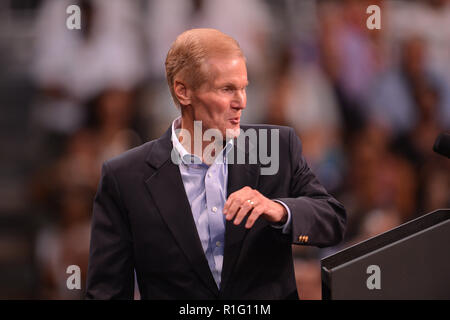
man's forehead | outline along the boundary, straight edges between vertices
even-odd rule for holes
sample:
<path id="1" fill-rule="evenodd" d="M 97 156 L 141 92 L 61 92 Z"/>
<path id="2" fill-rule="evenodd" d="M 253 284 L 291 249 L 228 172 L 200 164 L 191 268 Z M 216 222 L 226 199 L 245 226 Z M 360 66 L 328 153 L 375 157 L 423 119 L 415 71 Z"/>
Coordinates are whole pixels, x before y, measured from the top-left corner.
<path id="1" fill-rule="evenodd" d="M 223 57 L 219 58 L 211 58 L 206 61 L 206 66 L 211 74 L 217 76 L 222 76 L 238 77 L 242 78 L 247 76 L 246 64 L 244 59 L 240 57 Z"/>
<path id="2" fill-rule="evenodd" d="M 213 55 L 209 56 L 206 60 L 207 63 L 214 64 L 235 64 L 242 63 L 242 61 L 245 65 L 245 58 L 239 55 L 222 55 L 220 53 Z"/>

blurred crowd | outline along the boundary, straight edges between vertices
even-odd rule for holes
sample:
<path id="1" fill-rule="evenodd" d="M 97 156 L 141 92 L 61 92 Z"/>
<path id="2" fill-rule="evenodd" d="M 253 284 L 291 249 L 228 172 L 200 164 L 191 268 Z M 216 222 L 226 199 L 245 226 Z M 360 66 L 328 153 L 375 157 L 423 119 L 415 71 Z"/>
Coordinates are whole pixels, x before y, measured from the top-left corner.
<path id="1" fill-rule="evenodd" d="M 83 290 L 67 290 L 67 265 L 80 265 L 83 289 L 87 270 L 91 209 L 103 161 L 161 135 L 179 114 L 172 102 L 165 78 L 164 60 L 171 43 L 183 30 L 196 27 L 213 27 L 236 38 L 247 56 L 249 77 L 248 102 L 242 121 L 248 123 L 266 123 L 292 126 L 302 140 L 304 156 L 323 185 L 348 208 L 348 225 L 345 242 L 335 248 L 321 249 L 299 246 L 293 248 L 300 298 L 321 299 L 320 259 L 331 253 L 381 233 L 436 209 L 450 207 L 450 162 L 431 151 L 436 135 L 450 128 L 450 1 L 446 0 L 340 0 L 169 0 L 8 0 L 0 4 L 0 78 L 2 115 L 0 137 L 2 144 L 0 195 L 0 266 L 0 298 L 77 299 L 83 297 Z M 81 9 L 81 30 L 66 29 L 67 6 L 77 3 Z M 366 7 L 376 3 L 381 9 L 381 30 L 368 30 Z"/>

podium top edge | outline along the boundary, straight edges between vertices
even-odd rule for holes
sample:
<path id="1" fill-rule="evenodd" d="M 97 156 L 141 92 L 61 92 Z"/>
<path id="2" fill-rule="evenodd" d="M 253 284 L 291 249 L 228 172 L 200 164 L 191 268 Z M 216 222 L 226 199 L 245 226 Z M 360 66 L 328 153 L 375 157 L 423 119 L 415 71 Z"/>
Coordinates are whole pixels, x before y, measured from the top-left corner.
<path id="1" fill-rule="evenodd" d="M 416 218 L 390 230 L 368 239 L 341 250 L 320 260 L 323 268 L 330 270 L 344 263 L 348 262 L 373 251 L 403 239 L 423 230 L 427 229 L 437 224 L 450 219 L 450 209 L 439 209 Z"/>

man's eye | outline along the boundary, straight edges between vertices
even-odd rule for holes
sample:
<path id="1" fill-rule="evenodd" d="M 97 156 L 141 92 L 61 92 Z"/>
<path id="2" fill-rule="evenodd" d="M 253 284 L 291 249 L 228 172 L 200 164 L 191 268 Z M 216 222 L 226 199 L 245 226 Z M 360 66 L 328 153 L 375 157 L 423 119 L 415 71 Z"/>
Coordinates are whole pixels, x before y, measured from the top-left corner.
<path id="1" fill-rule="evenodd" d="M 230 87 L 226 87 L 222 89 L 225 93 L 231 93 L 235 90 L 234 89 Z"/>

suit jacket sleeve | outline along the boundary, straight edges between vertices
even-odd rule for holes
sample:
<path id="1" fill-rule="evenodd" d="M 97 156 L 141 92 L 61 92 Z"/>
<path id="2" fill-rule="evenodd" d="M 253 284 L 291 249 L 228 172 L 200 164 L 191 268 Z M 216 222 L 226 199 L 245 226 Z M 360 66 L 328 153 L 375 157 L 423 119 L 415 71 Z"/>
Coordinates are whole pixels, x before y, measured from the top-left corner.
<path id="1" fill-rule="evenodd" d="M 331 246 L 337 244 L 343 239 L 346 221 L 346 213 L 343 205 L 331 196 L 320 183 L 308 166 L 302 154 L 302 147 L 299 139 L 291 127 L 289 136 L 290 144 L 289 151 L 292 171 L 290 185 L 291 193 L 289 198 L 278 198 L 288 206 L 291 212 L 292 225 L 292 243 L 297 244 L 306 244 L 320 247 Z M 306 235 L 308 237 L 306 242 L 304 241 Z"/>
<path id="2" fill-rule="evenodd" d="M 134 293 L 134 274 L 133 251 L 132 240 L 128 221 L 125 209 L 120 199 L 120 194 L 117 183 L 106 162 L 102 168 L 102 175 L 94 201 L 91 231 L 90 252 L 87 280 L 86 299 L 133 299 Z"/>

